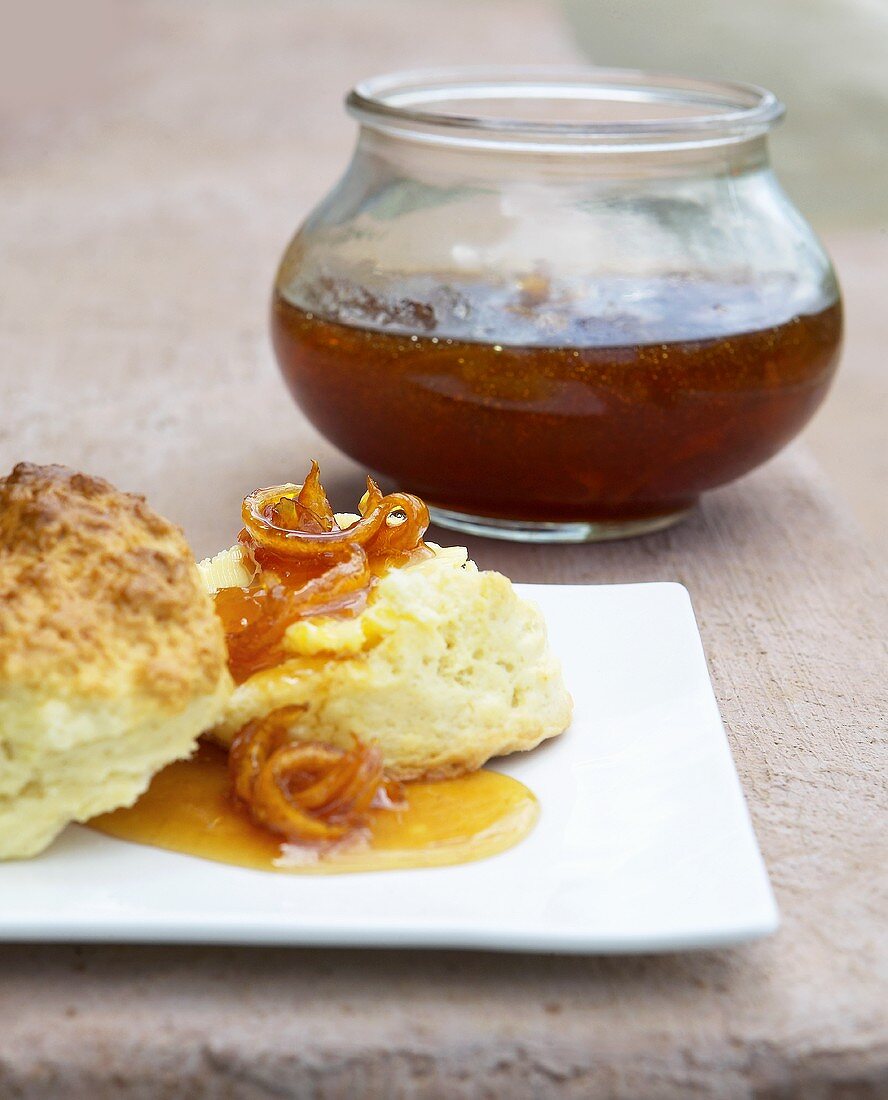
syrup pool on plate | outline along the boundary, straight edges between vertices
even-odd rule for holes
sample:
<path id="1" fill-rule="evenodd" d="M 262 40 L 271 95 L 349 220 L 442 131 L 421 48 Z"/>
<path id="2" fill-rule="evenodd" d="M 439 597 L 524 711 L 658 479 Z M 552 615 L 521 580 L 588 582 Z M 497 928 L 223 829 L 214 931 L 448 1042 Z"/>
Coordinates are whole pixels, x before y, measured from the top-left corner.
<path id="1" fill-rule="evenodd" d="M 266 871 L 303 874 L 334 873 L 451 865 L 483 859 L 513 847 L 531 831 L 540 813 L 536 797 L 517 780 L 486 769 L 453 779 L 405 784 L 406 808 L 371 810 L 366 832 L 349 843 L 326 851 L 288 844 L 278 836 L 254 824 L 232 798 L 227 752 L 212 744 L 201 744 L 194 758 L 169 765 L 154 777 L 148 790 L 132 807 L 119 809 L 91 820 L 89 827 L 116 838 L 215 861 Z"/>

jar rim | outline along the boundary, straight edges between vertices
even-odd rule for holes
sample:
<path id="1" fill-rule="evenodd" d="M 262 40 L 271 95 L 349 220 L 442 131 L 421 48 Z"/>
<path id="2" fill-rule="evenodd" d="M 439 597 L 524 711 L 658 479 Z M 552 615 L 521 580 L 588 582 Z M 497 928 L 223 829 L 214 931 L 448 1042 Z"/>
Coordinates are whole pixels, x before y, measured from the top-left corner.
<path id="1" fill-rule="evenodd" d="M 365 125 L 404 136 L 461 145 L 504 145 L 516 148 L 577 147 L 645 147 L 719 144 L 747 139 L 764 133 L 783 116 L 785 107 L 773 93 L 754 84 L 691 78 L 675 74 L 641 70 L 567 66 L 457 67 L 404 70 L 358 81 L 346 98 L 347 111 Z M 598 117 L 607 105 L 621 118 Z M 632 111 L 651 109 L 651 116 L 631 117 Z"/>

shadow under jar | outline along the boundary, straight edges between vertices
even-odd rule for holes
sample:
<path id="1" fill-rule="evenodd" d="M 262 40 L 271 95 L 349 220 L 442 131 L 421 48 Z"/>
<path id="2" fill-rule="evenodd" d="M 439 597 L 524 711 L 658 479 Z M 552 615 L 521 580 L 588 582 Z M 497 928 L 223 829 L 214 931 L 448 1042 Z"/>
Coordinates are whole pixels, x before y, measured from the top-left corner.
<path id="1" fill-rule="evenodd" d="M 828 257 L 769 169 L 765 135 L 783 109 L 771 93 L 749 86 L 622 71 L 447 70 L 380 77 L 356 86 L 346 102 L 361 125 L 357 149 L 344 177 L 304 223 L 283 257 L 274 290 L 271 333 L 281 370 L 300 407 L 329 441 L 384 479 L 426 498 L 438 523 L 461 530 L 523 540 L 576 541 L 624 536 L 664 528 L 688 512 L 701 493 L 738 477 L 768 459 L 801 429 L 825 396 L 836 365 L 842 326 L 838 286 Z"/>

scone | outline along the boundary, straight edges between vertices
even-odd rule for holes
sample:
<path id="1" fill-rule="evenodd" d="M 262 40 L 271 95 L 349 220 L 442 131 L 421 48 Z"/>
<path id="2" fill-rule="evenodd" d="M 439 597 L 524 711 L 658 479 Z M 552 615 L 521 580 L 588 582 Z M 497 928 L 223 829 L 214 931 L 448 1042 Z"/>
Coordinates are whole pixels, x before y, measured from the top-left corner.
<path id="1" fill-rule="evenodd" d="M 572 706 L 558 662 L 549 649 L 544 619 L 536 606 L 520 597 L 506 577 L 494 572 L 480 572 L 462 549 L 431 547 L 434 556 L 388 571 L 373 589 L 365 611 L 353 618 L 320 617 L 301 619 L 287 629 L 284 645 L 288 658 L 276 666 L 255 673 L 237 686 L 212 734 L 226 745 L 248 721 L 285 706 L 299 706 L 302 712 L 290 731 L 293 739 L 322 741 L 347 749 L 356 739 L 379 744 L 388 774 L 398 779 L 439 778 L 476 770 L 493 756 L 530 749 L 568 727 Z M 200 564 L 207 584 L 246 584 L 250 574 L 240 547 Z"/>
<path id="2" fill-rule="evenodd" d="M 26 857 L 41 851 L 69 821 L 81 821 L 136 800 L 154 773 L 170 761 L 189 755 L 200 732 L 218 721 L 233 685 L 227 670 L 224 635 L 182 532 L 150 509 L 141 498 L 120 492 L 108 483 L 61 467 L 20 464 L 0 484 L 0 858 Z"/>

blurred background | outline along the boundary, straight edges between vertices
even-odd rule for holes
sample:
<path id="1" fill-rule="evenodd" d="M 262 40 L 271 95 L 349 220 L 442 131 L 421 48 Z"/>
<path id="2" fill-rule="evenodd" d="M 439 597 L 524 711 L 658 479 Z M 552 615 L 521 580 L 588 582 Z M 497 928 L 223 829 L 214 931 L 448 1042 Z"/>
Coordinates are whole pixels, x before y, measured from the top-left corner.
<path id="1" fill-rule="evenodd" d="M 198 358 L 212 362 L 220 382 L 204 406 L 182 407 L 178 416 L 219 422 L 215 461 L 225 467 L 231 422 L 217 412 L 250 372 L 274 371 L 266 333 L 267 300 L 277 258 L 296 225 L 344 166 L 355 132 L 340 103 L 350 84 L 374 72 L 431 64 L 577 62 L 658 69 L 762 83 L 788 103 L 788 119 L 773 137 L 777 173 L 832 252 L 848 305 L 846 350 L 834 391 L 804 437 L 858 522 L 882 545 L 888 544 L 888 373 L 883 366 L 888 344 L 888 6 L 885 0 L 656 0 L 152 0 L 34 0 L 27 4 L 4 3 L 4 33 L 0 38 L 0 222 L 3 261 L 0 294 L 0 445 L 14 457 L 65 460 L 67 438 L 89 429 L 92 469 L 127 484 L 127 474 L 153 469 L 152 496 L 159 509 L 180 518 L 183 507 L 171 473 L 188 457 L 159 445 L 156 455 L 129 456 L 119 396 L 132 382 L 133 349 L 142 341 L 160 349 L 156 371 L 140 379 L 140 417 L 152 418 L 159 386 L 169 387 Z M 95 364 L 71 402 L 68 372 L 85 357 Z M 281 389 L 281 407 L 260 413 L 283 424 L 295 413 Z"/>

